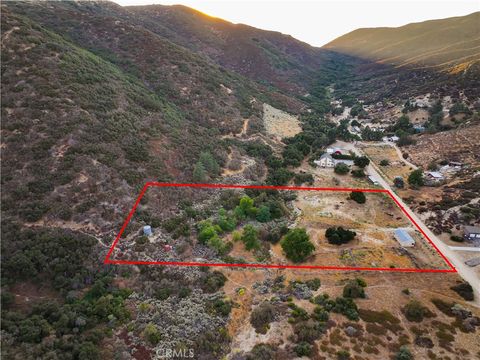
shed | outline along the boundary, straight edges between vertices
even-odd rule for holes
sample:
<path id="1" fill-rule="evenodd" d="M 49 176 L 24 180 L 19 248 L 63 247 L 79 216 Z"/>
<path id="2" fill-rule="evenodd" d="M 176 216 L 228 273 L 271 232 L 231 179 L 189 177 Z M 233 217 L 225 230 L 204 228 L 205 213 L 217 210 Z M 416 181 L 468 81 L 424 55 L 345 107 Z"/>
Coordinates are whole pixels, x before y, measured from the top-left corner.
<path id="1" fill-rule="evenodd" d="M 152 235 L 152 229 L 150 225 L 146 225 L 143 227 L 143 231 L 144 235 L 148 236 Z"/>
<path id="2" fill-rule="evenodd" d="M 394 235 L 397 241 L 399 242 L 402 247 L 412 247 L 415 245 L 415 241 L 405 229 L 397 229 L 394 231 Z"/>

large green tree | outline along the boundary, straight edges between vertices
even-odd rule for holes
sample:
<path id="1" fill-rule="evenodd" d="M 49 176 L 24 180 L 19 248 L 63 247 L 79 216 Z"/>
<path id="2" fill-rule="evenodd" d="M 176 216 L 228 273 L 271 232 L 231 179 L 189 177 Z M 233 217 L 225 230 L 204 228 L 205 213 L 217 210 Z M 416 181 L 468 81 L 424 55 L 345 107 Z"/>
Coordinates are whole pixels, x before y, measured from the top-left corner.
<path id="1" fill-rule="evenodd" d="M 302 262 L 314 251 L 315 247 L 310 241 L 309 237 L 305 229 L 301 228 L 290 229 L 289 231 L 282 240 L 281 243 L 282 248 L 285 253 L 287 258 L 295 262 Z"/>
<path id="2" fill-rule="evenodd" d="M 417 170 L 412 171 L 408 178 L 408 183 L 413 186 L 419 187 L 424 185 L 423 171 L 420 169 L 415 169 Z"/>

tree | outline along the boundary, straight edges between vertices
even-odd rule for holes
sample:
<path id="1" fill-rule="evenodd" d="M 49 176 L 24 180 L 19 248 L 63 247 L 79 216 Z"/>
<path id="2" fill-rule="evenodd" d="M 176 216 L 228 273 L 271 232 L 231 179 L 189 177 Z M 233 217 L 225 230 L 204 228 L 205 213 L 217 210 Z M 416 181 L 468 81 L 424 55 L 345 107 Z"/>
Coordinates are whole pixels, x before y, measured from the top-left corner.
<path id="1" fill-rule="evenodd" d="M 354 200 L 355 201 L 360 204 L 362 204 L 366 202 L 366 198 L 364 193 L 359 191 L 354 191 L 350 193 L 350 199 Z"/>
<path id="2" fill-rule="evenodd" d="M 361 168 L 364 168 L 369 165 L 370 161 L 366 156 L 361 156 L 359 157 L 355 157 L 354 162 L 355 165 Z"/>
<path id="3" fill-rule="evenodd" d="M 221 230 L 219 226 L 215 226 L 209 221 L 204 221 L 199 224 L 199 231 L 198 238 L 200 242 L 200 243 L 205 244 L 209 241 L 208 240 L 217 235 L 218 235 L 219 230 Z"/>
<path id="4" fill-rule="evenodd" d="M 250 196 L 244 195 L 240 200 L 239 205 L 235 208 L 234 212 L 236 216 L 240 219 L 244 219 L 246 217 L 255 217 L 258 211 L 258 210 L 254 205 L 254 200 L 249 197 Z"/>
<path id="5" fill-rule="evenodd" d="M 398 352 L 395 356 L 395 360 L 413 360 L 413 356 L 409 350 L 406 346 L 401 346 Z"/>
<path id="6" fill-rule="evenodd" d="M 289 171 L 285 168 L 281 167 L 282 168 L 274 169 L 273 171 L 269 171 L 269 173 L 267 179 L 267 183 L 273 185 L 285 185 L 291 180 L 294 175 L 294 173 Z"/>
<path id="7" fill-rule="evenodd" d="M 246 250 L 258 249 L 260 245 L 258 239 L 258 233 L 256 229 L 251 225 L 246 225 L 243 230 L 243 233 L 241 239 L 245 246 Z"/>
<path id="8" fill-rule="evenodd" d="M 332 227 L 327 229 L 325 234 L 328 241 L 331 244 L 339 245 L 347 243 L 352 240 L 356 235 L 356 233 L 352 231 L 344 229 L 343 227 Z"/>
<path id="9" fill-rule="evenodd" d="M 223 231 L 227 231 L 229 232 L 234 230 L 237 224 L 237 221 L 235 217 L 228 214 L 225 209 L 221 208 L 219 212 L 218 224 Z"/>
<path id="10" fill-rule="evenodd" d="M 380 162 L 380 166 L 388 166 L 389 164 L 389 160 L 387 159 L 382 159 Z"/>
<path id="11" fill-rule="evenodd" d="M 202 152 L 200 155 L 199 160 L 203 165 L 208 174 L 213 177 L 218 175 L 220 171 L 220 168 L 217 162 L 214 158 L 211 153 L 207 152 Z"/>
<path id="12" fill-rule="evenodd" d="M 397 145 L 401 147 L 404 146 L 411 145 L 415 143 L 415 141 L 410 135 L 403 133 L 402 132 L 399 136 L 399 140 L 397 141 Z"/>
<path id="13" fill-rule="evenodd" d="M 198 161 L 195 166 L 193 173 L 193 180 L 196 182 L 205 182 L 207 179 L 207 173 L 203 164 L 201 161 Z"/>
<path id="14" fill-rule="evenodd" d="M 264 223 L 268 222 L 271 220 L 271 216 L 270 209 L 268 206 L 262 205 L 259 209 L 256 217 L 257 221 Z"/>
<path id="15" fill-rule="evenodd" d="M 404 186 L 404 181 L 402 177 L 398 176 L 394 178 L 394 186 L 398 188 L 403 188 Z"/>
<path id="16" fill-rule="evenodd" d="M 344 175 L 348 173 L 349 172 L 349 168 L 346 164 L 342 163 L 339 163 L 335 166 L 334 171 L 334 172 L 340 175 Z"/>
<path id="17" fill-rule="evenodd" d="M 415 187 L 419 187 L 424 185 L 423 171 L 421 169 L 417 169 L 413 171 L 412 171 L 409 176 L 408 179 L 408 183 L 413 186 Z"/>
<path id="18" fill-rule="evenodd" d="M 413 126 L 410 122 L 409 117 L 405 115 L 402 115 L 397 121 L 392 128 L 393 131 L 397 132 L 401 131 L 406 132 L 412 132 Z"/>
<path id="19" fill-rule="evenodd" d="M 97 346 L 91 342 L 87 341 L 80 344 L 79 348 L 78 359 L 81 360 L 93 360 L 100 359 L 100 352 Z"/>
<path id="20" fill-rule="evenodd" d="M 362 169 L 354 169 L 356 170 L 352 170 L 351 173 L 353 177 L 360 178 L 365 177 L 366 175 Z"/>
<path id="21" fill-rule="evenodd" d="M 355 279 L 353 280 L 348 281 L 343 290 L 343 296 L 346 298 L 365 298 L 365 293 L 363 283 Z"/>
<path id="22" fill-rule="evenodd" d="M 281 241 L 282 248 L 285 253 L 287 258 L 295 262 L 301 262 L 305 260 L 315 249 L 314 245 L 310 242 L 309 237 L 305 229 L 301 228 L 297 228 L 289 230 L 289 231 Z"/>

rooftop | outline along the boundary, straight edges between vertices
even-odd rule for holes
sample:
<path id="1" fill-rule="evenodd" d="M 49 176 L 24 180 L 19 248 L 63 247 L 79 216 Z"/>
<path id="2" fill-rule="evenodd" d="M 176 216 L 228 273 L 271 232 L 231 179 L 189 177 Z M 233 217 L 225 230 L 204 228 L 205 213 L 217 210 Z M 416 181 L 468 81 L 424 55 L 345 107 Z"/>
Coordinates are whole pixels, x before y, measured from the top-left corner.
<path id="1" fill-rule="evenodd" d="M 402 229 L 396 229 L 394 232 L 396 238 L 402 246 L 407 246 L 415 244 L 415 241 L 406 230 Z"/>

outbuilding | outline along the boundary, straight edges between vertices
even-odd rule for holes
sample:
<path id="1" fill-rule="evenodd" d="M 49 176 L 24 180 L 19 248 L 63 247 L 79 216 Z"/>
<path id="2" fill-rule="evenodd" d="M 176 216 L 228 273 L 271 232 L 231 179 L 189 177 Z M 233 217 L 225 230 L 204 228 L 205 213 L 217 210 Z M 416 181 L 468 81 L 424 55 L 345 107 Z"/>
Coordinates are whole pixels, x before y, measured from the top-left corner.
<path id="1" fill-rule="evenodd" d="M 394 230 L 394 235 L 396 239 L 400 244 L 403 247 L 412 247 L 415 245 L 415 241 L 405 229 L 399 229 L 401 228 Z"/>
<path id="2" fill-rule="evenodd" d="M 480 227 L 474 226 L 465 226 L 464 229 L 464 238 L 467 240 L 469 240 L 480 244 Z"/>
<path id="3" fill-rule="evenodd" d="M 150 225 L 146 225 L 143 227 L 143 231 L 144 235 L 149 236 L 153 234 L 152 231 L 152 229 Z"/>

